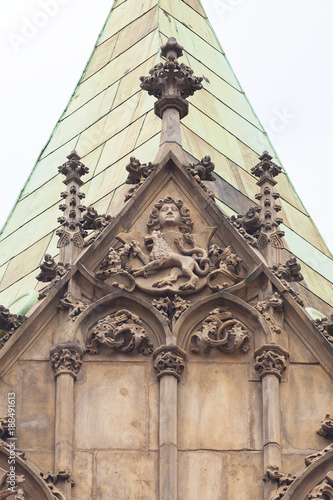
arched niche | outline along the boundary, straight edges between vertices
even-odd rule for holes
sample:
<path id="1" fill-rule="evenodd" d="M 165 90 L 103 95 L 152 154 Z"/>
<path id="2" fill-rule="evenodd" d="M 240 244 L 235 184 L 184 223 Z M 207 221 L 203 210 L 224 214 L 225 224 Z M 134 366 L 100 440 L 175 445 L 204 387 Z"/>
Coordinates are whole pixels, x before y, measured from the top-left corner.
<path id="1" fill-rule="evenodd" d="M 226 312 L 230 312 L 233 318 L 243 324 L 249 333 L 250 336 L 249 343 L 252 353 L 255 346 L 255 337 L 257 337 L 258 343 L 265 340 L 269 333 L 269 327 L 261 314 L 254 308 L 241 299 L 227 292 L 220 292 L 203 299 L 195 303 L 184 312 L 176 324 L 174 332 L 177 340 L 177 345 L 188 352 L 190 350 L 189 346 L 191 337 L 193 333 L 200 329 L 202 322 L 208 317 L 210 313 L 216 309 Z"/>
<path id="2" fill-rule="evenodd" d="M 16 479 L 24 475 L 24 479 L 20 486 L 23 490 L 25 500 L 54 500 L 55 498 L 47 484 L 43 479 L 39 470 L 28 460 L 15 454 L 15 473 Z M 10 464 L 8 463 L 13 457 L 10 452 L 5 446 L 0 444 L 0 482 L 5 481 L 4 477 L 9 472 Z M 0 492 L 0 498 L 6 498 L 5 493 L 10 485 L 6 485 Z M 14 493 L 7 498 L 12 499 L 14 498 Z"/>
<path id="3" fill-rule="evenodd" d="M 331 478 L 333 475 L 333 448 L 329 447 L 327 452 L 324 451 L 319 453 L 319 458 L 314 461 L 303 471 L 299 474 L 288 490 L 283 496 L 283 500 L 305 500 L 315 498 L 321 498 L 325 500 L 333 500 L 333 487 L 331 488 L 332 492 L 326 492 L 321 496 L 315 496 L 314 489 L 325 481 L 326 475 L 330 473 Z"/>
<path id="4" fill-rule="evenodd" d="M 107 316 L 115 314 L 120 310 L 126 310 L 138 316 L 142 322 L 142 326 L 149 338 L 154 348 L 166 343 L 171 336 L 170 330 L 167 321 L 158 312 L 154 307 L 142 300 L 126 292 L 122 291 L 109 294 L 91 305 L 81 314 L 76 326 L 75 336 L 75 340 L 81 347 L 85 348 L 89 340 L 90 333 L 93 327 L 101 320 Z"/>

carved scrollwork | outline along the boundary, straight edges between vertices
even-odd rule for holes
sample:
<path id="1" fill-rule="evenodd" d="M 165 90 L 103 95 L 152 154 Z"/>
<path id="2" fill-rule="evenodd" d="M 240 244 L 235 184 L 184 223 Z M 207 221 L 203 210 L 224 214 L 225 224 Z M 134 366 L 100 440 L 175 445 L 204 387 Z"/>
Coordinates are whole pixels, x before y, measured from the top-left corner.
<path id="1" fill-rule="evenodd" d="M 133 291 L 135 287 L 135 279 L 130 275 L 131 269 L 129 262 L 130 255 L 133 253 L 133 243 L 123 245 L 118 250 L 110 246 L 107 256 L 104 258 L 96 272 L 96 278 L 107 282 L 117 288 L 129 291 Z"/>
<path id="2" fill-rule="evenodd" d="M 289 474 L 285 474 L 279 471 L 278 467 L 271 466 L 266 469 L 263 479 L 265 482 L 272 481 L 277 481 L 279 488 L 270 500 L 280 500 L 285 494 L 289 488 L 291 484 L 296 480 L 296 476 Z"/>
<path id="3" fill-rule="evenodd" d="M 2 479 L 0 485 L 0 500 L 4 500 L 8 498 L 16 500 L 26 500 L 25 491 L 24 493 L 25 475 L 14 475 L 14 480 L 9 482 L 7 473 Z M 9 489 L 9 484 L 14 489 Z M 13 483 L 13 487 L 11 484 L 9 483 Z M 13 496 L 15 493 L 15 499 Z"/>
<path id="4" fill-rule="evenodd" d="M 86 347 L 88 354 L 97 354 L 101 345 L 105 345 L 110 348 L 118 352 L 127 353 L 136 350 L 146 356 L 152 355 L 153 350 L 153 346 L 147 334 L 142 326 L 142 322 L 138 316 L 125 309 L 121 309 L 115 313 L 107 316 L 99 321 L 90 333 L 90 339 Z"/>
<path id="5" fill-rule="evenodd" d="M 69 374 L 76 378 L 79 371 L 82 365 L 82 357 L 84 352 L 82 348 L 75 344 L 68 343 L 60 344 L 50 350 L 50 361 L 56 377 L 62 374 Z"/>
<path id="6" fill-rule="evenodd" d="M 74 298 L 69 292 L 65 294 L 64 298 L 60 300 L 60 303 L 58 307 L 59 310 L 69 310 L 68 320 L 66 321 L 72 321 L 72 322 L 76 321 L 77 317 L 89 306 L 88 302 L 85 302 Z"/>
<path id="7" fill-rule="evenodd" d="M 321 423 L 321 427 L 317 432 L 318 435 L 325 437 L 332 437 L 333 439 L 333 418 L 329 415 L 331 414 L 326 414 L 325 418 Z"/>
<path id="8" fill-rule="evenodd" d="M 287 364 L 286 363 L 287 354 L 284 350 L 277 346 L 273 345 L 263 346 L 262 348 L 255 352 L 256 360 L 254 367 L 258 372 L 261 378 L 272 373 L 280 379 L 282 378 L 282 373 L 286 368 Z"/>
<path id="9" fill-rule="evenodd" d="M 56 474 L 49 472 L 46 474 L 41 473 L 40 475 L 46 484 L 49 489 L 50 489 L 55 500 L 66 500 L 66 497 L 62 490 L 56 485 L 58 481 L 65 481 L 74 486 L 75 482 L 72 478 L 71 473 L 66 469 L 61 469 Z"/>
<path id="10" fill-rule="evenodd" d="M 154 351 L 154 367 L 158 372 L 157 376 L 159 380 L 162 376 L 169 375 L 174 376 L 179 381 L 184 370 L 185 366 L 185 361 L 186 355 L 184 351 L 178 347 L 173 345 L 167 346 L 162 346 Z"/>
<path id="11" fill-rule="evenodd" d="M 232 353 L 238 350 L 245 352 L 249 351 L 249 334 L 244 324 L 234 318 L 232 313 L 226 312 L 219 308 L 212 310 L 201 325 L 201 329 L 191 335 L 190 344 L 190 350 L 196 354 L 200 352 L 198 341 L 202 342 L 206 346 L 204 351 L 208 355 L 214 347 L 225 353 Z"/>
<path id="12" fill-rule="evenodd" d="M 316 499 L 321 500 L 333 500 L 333 471 L 329 471 L 326 475 L 325 479 L 311 491 L 312 492 L 308 495 L 306 500 L 312 500 Z"/>

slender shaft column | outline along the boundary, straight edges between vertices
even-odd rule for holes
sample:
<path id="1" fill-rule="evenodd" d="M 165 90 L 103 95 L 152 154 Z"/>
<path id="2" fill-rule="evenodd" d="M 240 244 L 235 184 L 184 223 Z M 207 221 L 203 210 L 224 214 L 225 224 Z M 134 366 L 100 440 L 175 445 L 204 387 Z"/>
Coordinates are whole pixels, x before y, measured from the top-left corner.
<path id="1" fill-rule="evenodd" d="M 73 481 L 71 477 L 71 473 L 73 464 L 73 443 L 74 421 L 74 383 L 82 363 L 83 350 L 78 345 L 71 343 L 60 344 L 53 348 L 50 353 L 50 360 L 55 373 L 56 381 L 55 442 L 55 467 L 56 483 L 64 492 L 66 496 L 66 500 L 70 500 Z"/>
<path id="2" fill-rule="evenodd" d="M 185 353 L 182 349 L 174 345 L 169 345 L 160 347 L 154 351 L 154 367 L 159 372 L 157 376 L 160 382 L 159 437 L 159 500 L 177 500 L 177 416 L 178 412 L 177 403 L 177 385 L 184 369 Z"/>
<path id="3" fill-rule="evenodd" d="M 263 442 L 264 464 L 264 471 L 271 467 L 281 469 L 281 429 L 280 406 L 280 395 L 279 386 L 283 371 L 286 367 L 286 360 L 289 354 L 278 346 L 273 344 L 271 345 L 265 345 L 255 352 L 256 360 L 255 367 L 259 374 L 262 381 L 263 419 Z M 264 482 L 264 496 L 265 500 L 269 500 L 275 487 L 272 483 Z"/>
<path id="4" fill-rule="evenodd" d="M 182 146 L 181 130 L 180 125 L 180 115 L 178 109 L 174 108 L 168 108 L 163 111 L 163 115 L 161 135 L 160 146 L 166 142 L 172 142 L 176 143 L 180 146 Z"/>

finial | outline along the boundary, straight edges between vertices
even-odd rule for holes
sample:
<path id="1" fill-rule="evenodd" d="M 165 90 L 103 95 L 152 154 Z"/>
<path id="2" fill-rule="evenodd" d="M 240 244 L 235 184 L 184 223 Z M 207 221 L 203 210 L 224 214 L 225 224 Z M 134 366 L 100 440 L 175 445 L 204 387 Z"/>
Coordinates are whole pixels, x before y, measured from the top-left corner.
<path id="1" fill-rule="evenodd" d="M 86 234 L 81 227 L 85 220 L 82 217 L 82 212 L 86 210 L 85 206 L 81 205 L 81 201 L 86 195 L 78 190 L 83 183 L 81 177 L 90 171 L 84 164 L 80 162 L 80 156 L 73 150 L 67 157 L 68 161 L 58 168 L 58 172 L 66 176 L 64 183 L 67 187 L 67 190 L 61 193 L 61 197 L 66 201 L 58 207 L 64 212 L 63 216 L 58 218 L 58 222 L 63 226 L 56 233 L 60 238 L 57 245 L 58 248 L 62 248 L 69 247 L 68 251 L 64 252 L 69 255 L 61 255 L 61 260 L 72 264 L 75 257 L 73 247 L 82 248 L 84 245 L 84 237 Z"/>
<path id="2" fill-rule="evenodd" d="M 197 77 L 193 76 L 193 71 L 183 63 L 178 63 L 178 57 L 184 55 L 182 51 L 183 47 L 179 45 L 174 37 L 170 37 L 166 44 L 161 47 L 161 55 L 166 58 L 166 62 L 157 64 L 150 71 L 150 76 L 140 78 L 142 89 L 148 91 L 149 95 L 153 95 L 158 99 L 155 105 L 155 112 L 161 119 L 165 110 L 169 108 L 174 108 L 178 110 L 181 118 L 185 117 L 188 113 L 188 103 L 186 100 L 187 96 L 193 95 L 196 90 L 202 89 L 202 77 Z"/>

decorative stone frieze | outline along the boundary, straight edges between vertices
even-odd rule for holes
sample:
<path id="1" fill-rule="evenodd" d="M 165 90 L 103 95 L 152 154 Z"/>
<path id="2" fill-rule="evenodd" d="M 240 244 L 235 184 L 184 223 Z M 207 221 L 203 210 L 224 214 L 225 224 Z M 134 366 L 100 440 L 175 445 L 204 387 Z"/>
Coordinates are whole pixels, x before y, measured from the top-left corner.
<path id="1" fill-rule="evenodd" d="M 321 500 L 333 500 L 333 471 L 329 471 L 326 475 L 324 480 L 312 490 L 310 494 L 308 495 L 306 500 L 312 500 L 316 499 Z"/>
<path id="2" fill-rule="evenodd" d="M 301 266 L 297 261 L 296 257 L 292 256 L 291 258 L 287 260 L 284 264 L 279 263 L 277 266 L 275 265 L 270 268 L 276 277 L 277 276 L 280 280 L 284 280 L 288 282 L 298 282 L 304 280 L 303 276 L 300 272 Z"/>
<path id="3" fill-rule="evenodd" d="M 57 246 L 59 248 L 67 246 L 72 242 L 75 247 L 81 248 L 85 247 L 84 238 L 87 234 L 83 229 L 84 220 L 82 217 L 82 212 L 86 211 L 86 207 L 81 205 L 81 201 L 86 195 L 78 190 L 83 184 L 81 177 L 90 171 L 84 164 L 80 162 L 80 156 L 73 150 L 67 157 L 68 161 L 58 168 L 58 172 L 66 176 L 64 183 L 67 187 L 66 191 L 61 193 L 61 197 L 65 200 L 59 207 L 64 214 L 58 220 L 62 227 L 55 233 L 60 237 Z"/>
<path id="4" fill-rule="evenodd" d="M 141 88 L 157 98 L 155 105 L 155 114 L 161 118 L 165 110 L 169 108 L 176 108 L 179 112 L 180 118 L 184 118 L 188 113 L 188 103 L 185 99 L 194 94 L 195 91 L 202 89 L 202 83 L 203 77 L 195 77 L 192 70 L 184 64 L 178 62 L 178 58 L 183 55 L 183 48 L 177 42 L 175 38 L 171 37 L 166 44 L 161 47 L 161 53 L 162 57 L 166 58 L 166 62 L 157 64 L 149 71 L 150 75 L 140 77 L 141 82 Z"/>
<path id="5" fill-rule="evenodd" d="M 68 292 L 68 294 L 67 292 L 62 300 L 61 298 L 58 308 L 58 310 L 69 310 L 68 320 L 66 321 L 72 321 L 72 322 L 76 321 L 77 317 L 89 306 L 89 303 L 84 301 L 79 300 L 75 298 Z"/>
<path id="6" fill-rule="evenodd" d="M 331 414 L 326 414 L 325 418 L 321 423 L 321 427 L 317 432 L 318 435 L 325 437 L 332 437 L 333 439 L 333 418 L 329 415 Z"/>
<path id="7" fill-rule="evenodd" d="M 333 443 L 326 447 L 321 451 L 310 455 L 305 458 L 305 462 L 306 466 L 308 466 L 322 457 L 333 450 Z"/>
<path id="8" fill-rule="evenodd" d="M 325 317 L 321 318 L 318 318 L 312 322 L 314 325 L 326 339 L 329 342 L 333 345 L 333 316 L 332 314 L 330 318 Z"/>
<path id="9" fill-rule="evenodd" d="M 72 266 L 70 264 L 61 262 L 56 263 L 54 259 L 50 254 L 46 254 L 43 262 L 40 266 L 41 272 L 37 275 L 36 280 L 43 282 L 51 282 L 47 287 L 40 291 L 38 299 L 42 299 L 46 297 L 46 296 L 61 279 L 70 270 Z"/>
<path id="10" fill-rule="evenodd" d="M 126 184 L 134 184 L 134 187 L 129 189 L 126 195 L 124 200 L 125 202 L 132 198 L 139 188 L 149 176 L 155 169 L 157 165 L 150 162 L 147 164 L 141 164 L 139 160 L 134 157 L 130 157 L 130 163 L 126 166 L 126 170 L 129 172 L 128 176 L 126 180 Z"/>
<path id="11" fill-rule="evenodd" d="M 258 302 L 255 307 L 263 316 L 268 323 L 270 328 L 271 332 L 279 334 L 281 333 L 281 329 L 271 314 L 266 311 L 271 308 L 281 312 L 283 308 L 283 299 L 276 291 L 273 295 L 269 296 L 262 301 Z"/>
<path id="12" fill-rule="evenodd" d="M 153 346 L 147 334 L 142 326 L 142 322 L 138 316 L 125 309 L 121 309 L 115 313 L 99 320 L 91 331 L 89 340 L 86 347 L 86 351 L 90 354 L 98 354 L 100 346 L 104 345 L 119 352 L 128 353 L 136 350 L 146 356 L 152 355 L 153 350 Z"/>
<path id="13" fill-rule="evenodd" d="M 177 346 L 173 345 L 168 345 L 166 346 L 161 346 L 154 351 L 154 368 L 158 371 L 157 378 L 159 379 L 164 376 L 168 375 L 173 376 L 179 381 L 184 370 L 185 366 L 186 353 L 182 349 Z"/>
<path id="14" fill-rule="evenodd" d="M 173 298 L 165 297 L 161 297 L 152 301 L 152 305 L 167 319 L 168 324 L 174 326 L 179 318 L 186 310 L 191 304 L 191 302 L 183 299 L 177 294 Z"/>
<path id="15" fill-rule="evenodd" d="M 246 352 L 249 350 L 249 333 L 243 323 L 236 319 L 231 312 L 226 312 L 219 308 L 212 310 L 201 324 L 200 329 L 191 335 L 190 342 L 190 350 L 196 354 L 200 353 L 198 342 L 199 341 L 205 345 L 204 353 L 209 354 L 214 347 L 225 353 L 233 353 L 239 350 Z"/>
<path id="16" fill-rule="evenodd" d="M 255 357 L 256 361 L 254 367 L 258 372 L 260 377 L 262 378 L 267 375 L 272 374 L 276 376 L 281 380 L 282 376 L 282 372 L 286 369 L 287 364 L 286 361 L 289 354 L 280 347 L 276 345 L 266 345 L 258 349 L 255 353 Z"/>
<path id="17" fill-rule="evenodd" d="M 82 365 L 82 357 L 84 352 L 82 348 L 76 344 L 68 343 L 63 343 L 65 344 L 60 344 L 51 349 L 50 354 L 50 361 L 56 377 L 62 374 L 69 374 L 76 378 L 79 371 Z"/>

